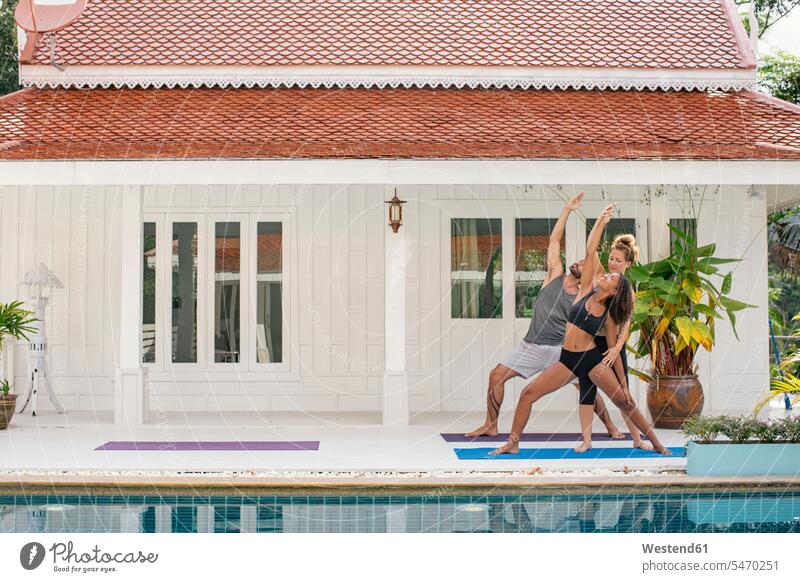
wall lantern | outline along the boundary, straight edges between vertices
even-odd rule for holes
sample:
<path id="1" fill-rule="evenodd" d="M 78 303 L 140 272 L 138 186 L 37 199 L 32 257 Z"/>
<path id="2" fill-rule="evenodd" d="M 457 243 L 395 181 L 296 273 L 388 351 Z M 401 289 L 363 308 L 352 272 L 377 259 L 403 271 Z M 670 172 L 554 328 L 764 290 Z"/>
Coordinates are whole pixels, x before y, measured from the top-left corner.
<path id="1" fill-rule="evenodd" d="M 398 198 L 396 189 L 395 189 L 393 198 L 385 203 L 389 205 L 388 220 L 393 232 L 397 233 L 402 223 L 402 205 L 407 202 Z"/>

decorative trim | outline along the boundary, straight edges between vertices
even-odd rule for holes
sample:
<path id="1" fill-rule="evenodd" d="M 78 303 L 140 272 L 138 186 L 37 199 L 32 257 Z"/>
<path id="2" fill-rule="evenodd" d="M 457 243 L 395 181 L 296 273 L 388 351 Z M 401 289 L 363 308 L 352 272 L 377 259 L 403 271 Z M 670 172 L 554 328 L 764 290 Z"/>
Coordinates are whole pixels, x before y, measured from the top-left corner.
<path id="1" fill-rule="evenodd" d="M 702 78 L 674 78 L 670 79 L 649 77 L 631 78 L 535 78 L 529 79 L 460 77 L 456 76 L 428 77 L 404 76 L 379 78 L 371 77 L 349 77 L 329 76 L 296 78 L 278 77 L 223 77 L 219 76 L 151 77 L 123 76 L 119 77 L 69 76 L 37 76 L 21 78 L 21 82 L 24 87 L 51 88 L 196 88 L 207 87 L 230 88 L 368 88 L 397 88 L 518 89 L 659 90 L 714 90 L 729 91 L 754 90 L 758 87 L 755 79 L 730 78 L 724 79 Z"/>
<path id="2" fill-rule="evenodd" d="M 736 8 L 732 0 L 720 0 L 730 29 L 733 33 L 736 43 L 738 51 L 741 57 L 741 61 L 744 66 L 751 67 L 756 66 L 756 58 L 750 40 L 747 36 L 744 26 Z"/>

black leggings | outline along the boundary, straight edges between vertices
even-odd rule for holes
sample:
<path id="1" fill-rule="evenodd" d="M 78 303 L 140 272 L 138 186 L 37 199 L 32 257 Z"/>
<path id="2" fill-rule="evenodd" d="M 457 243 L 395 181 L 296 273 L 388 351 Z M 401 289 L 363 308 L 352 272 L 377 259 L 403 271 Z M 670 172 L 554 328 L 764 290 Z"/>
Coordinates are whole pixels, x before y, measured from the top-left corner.
<path id="1" fill-rule="evenodd" d="M 595 367 L 601 363 L 603 358 L 602 352 L 596 347 L 583 352 L 576 352 L 570 351 L 562 347 L 559 361 L 567 367 L 579 379 L 580 394 L 579 403 L 582 405 L 594 405 L 597 392 L 597 387 L 589 377 L 589 372 Z"/>

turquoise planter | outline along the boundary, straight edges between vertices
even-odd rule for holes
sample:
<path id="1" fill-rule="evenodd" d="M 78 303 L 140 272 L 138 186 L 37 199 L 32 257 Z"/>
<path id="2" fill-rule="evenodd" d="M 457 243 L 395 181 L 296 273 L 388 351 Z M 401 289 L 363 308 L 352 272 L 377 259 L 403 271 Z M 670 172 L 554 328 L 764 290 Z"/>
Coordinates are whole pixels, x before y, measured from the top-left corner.
<path id="1" fill-rule="evenodd" d="M 747 476 L 770 475 L 800 476 L 800 443 L 749 443 L 737 444 L 726 442 L 710 444 L 700 444 L 690 441 L 687 445 L 687 474 L 691 476 Z"/>

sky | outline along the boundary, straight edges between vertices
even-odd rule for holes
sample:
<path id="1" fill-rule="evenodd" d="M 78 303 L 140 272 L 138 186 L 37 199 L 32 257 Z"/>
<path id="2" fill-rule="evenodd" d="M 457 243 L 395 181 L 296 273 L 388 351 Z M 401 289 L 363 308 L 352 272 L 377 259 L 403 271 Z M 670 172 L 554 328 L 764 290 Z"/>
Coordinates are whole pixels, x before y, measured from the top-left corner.
<path id="1" fill-rule="evenodd" d="M 766 38 L 762 38 L 759 43 L 759 53 L 764 54 L 773 53 L 779 50 L 783 50 L 794 54 L 800 56 L 800 7 L 794 10 L 791 14 L 778 22 L 767 31 Z"/>

